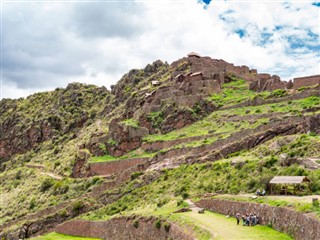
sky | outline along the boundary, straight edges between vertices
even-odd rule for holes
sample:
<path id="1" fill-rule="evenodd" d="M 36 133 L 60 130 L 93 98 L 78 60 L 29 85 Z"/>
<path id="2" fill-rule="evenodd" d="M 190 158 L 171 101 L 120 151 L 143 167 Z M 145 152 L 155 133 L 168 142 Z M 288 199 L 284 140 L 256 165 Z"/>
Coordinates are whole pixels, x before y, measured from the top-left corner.
<path id="1" fill-rule="evenodd" d="M 0 99 L 25 97 L 35 92 L 53 90 L 58 87 L 66 87 L 68 83 L 79 82 L 104 86 L 110 89 L 110 85 L 115 84 L 125 73 L 134 68 L 141 68 L 159 59 L 170 63 L 185 56 L 193 50 L 203 56 L 209 56 L 216 59 L 223 59 L 236 65 L 246 65 L 261 72 L 279 75 L 284 81 L 295 77 L 319 74 L 320 70 L 320 2 L 312 1 L 285 1 L 271 0 L 267 1 L 197 0 L 120 0 L 116 1 L 100 0 L 59 1 L 1 0 L 1 68 Z"/>

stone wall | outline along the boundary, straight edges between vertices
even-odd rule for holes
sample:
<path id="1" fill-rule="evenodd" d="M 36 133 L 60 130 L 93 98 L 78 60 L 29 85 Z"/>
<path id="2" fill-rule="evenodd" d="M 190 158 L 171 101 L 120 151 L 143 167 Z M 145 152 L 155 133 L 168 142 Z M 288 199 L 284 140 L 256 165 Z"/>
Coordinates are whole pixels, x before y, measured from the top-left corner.
<path id="1" fill-rule="evenodd" d="M 304 86 L 314 86 L 318 84 L 320 84 L 320 75 L 312 75 L 314 76 L 309 76 L 297 78 L 294 78 L 293 84 L 293 88 L 296 89 L 297 89 Z"/>
<path id="2" fill-rule="evenodd" d="M 99 175 L 110 175 L 112 174 L 121 172 L 134 166 L 146 163 L 149 159 L 150 158 L 133 158 L 135 159 L 130 159 L 114 161 L 106 162 L 90 163 L 89 166 L 89 174 L 90 176 Z"/>
<path id="3" fill-rule="evenodd" d="M 170 228 L 164 228 L 163 223 L 159 230 L 155 226 L 156 218 L 126 218 L 122 217 L 120 218 L 114 218 L 108 221 L 93 221 L 77 220 L 66 222 L 58 226 L 55 230 L 56 232 L 71 235 L 86 237 L 93 237 L 105 239 L 130 240 L 164 240 L 168 239 L 183 240 L 191 240 L 195 239 L 191 234 L 184 231 L 178 226 L 176 224 L 170 223 Z"/>
<path id="4" fill-rule="evenodd" d="M 199 201 L 196 205 L 203 208 L 226 215 L 235 216 L 237 213 L 244 214 L 256 213 L 258 215 L 260 223 L 264 225 L 269 225 L 277 230 L 288 234 L 299 240 L 316 240 L 320 239 L 320 221 L 305 214 L 287 208 L 281 207 L 273 207 L 265 204 L 261 204 L 244 202 L 240 202 L 218 199 L 204 199 Z"/>

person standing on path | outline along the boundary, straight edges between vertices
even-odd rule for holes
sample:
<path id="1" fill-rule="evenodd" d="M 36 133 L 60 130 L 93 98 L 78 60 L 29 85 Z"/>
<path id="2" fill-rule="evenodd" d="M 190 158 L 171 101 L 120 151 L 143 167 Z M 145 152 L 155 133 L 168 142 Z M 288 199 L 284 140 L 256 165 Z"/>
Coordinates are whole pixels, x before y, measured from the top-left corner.
<path id="1" fill-rule="evenodd" d="M 238 212 L 236 215 L 237 225 L 239 225 L 240 219 L 240 214 Z"/>

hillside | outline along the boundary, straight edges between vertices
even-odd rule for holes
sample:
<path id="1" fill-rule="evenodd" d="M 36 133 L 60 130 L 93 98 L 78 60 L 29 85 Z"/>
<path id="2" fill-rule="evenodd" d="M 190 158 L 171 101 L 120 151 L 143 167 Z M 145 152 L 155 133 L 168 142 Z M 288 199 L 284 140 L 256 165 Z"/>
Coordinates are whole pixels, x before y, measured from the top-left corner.
<path id="1" fill-rule="evenodd" d="M 278 76 L 258 72 L 245 66 L 235 66 L 224 61 L 191 54 L 170 64 L 158 60 L 142 69 L 134 69 L 125 74 L 110 91 L 103 87 L 74 83 L 63 89 L 35 94 L 23 99 L 3 99 L 0 103 L 0 237 L 7 239 L 23 239 L 45 234 L 52 231 L 86 237 L 107 238 L 107 233 L 92 234 L 84 229 L 93 229 L 97 220 L 119 233 L 118 240 L 123 233 L 118 228 L 129 229 L 133 239 L 149 239 L 146 232 L 161 231 L 161 239 L 211 239 L 219 229 L 210 229 L 197 214 L 173 213 L 182 209 L 192 208 L 191 200 L 202 207 L 202 200 L 260 203 L 278 207 L 286 206 L 298 213 L 308 213 L 316 224 L 320 224 L 320 207 L 310 201 L 305 202 L 295 199 L 265 197 L 248 199 L 258 189 L 266 189 L 270 195 L 270 180 L 275 176 L 307 176 L 311 181 L 309 191 L 299 191 L 299 195 L 320 195 L 320 76 L 293 79 L 290 83 L 282 81 Z M 283 227 L 262 218 L 263 223 L 289 235 L 281 234 L 268 227 L 262 227 L 251 239 L 255 239 L 265 231 L 270 231 L 271 239 L 300 239 L 295 224 Z M 319 230 L 309 230 L 310 240 L 320 237 Z M 52 233 L 40 239 L 59 239 L 59 234 Z M 219 217 L 206 212 L 206 216 L 215 222 Z M 78 232 L 72 223 L 83 227 Z"/>

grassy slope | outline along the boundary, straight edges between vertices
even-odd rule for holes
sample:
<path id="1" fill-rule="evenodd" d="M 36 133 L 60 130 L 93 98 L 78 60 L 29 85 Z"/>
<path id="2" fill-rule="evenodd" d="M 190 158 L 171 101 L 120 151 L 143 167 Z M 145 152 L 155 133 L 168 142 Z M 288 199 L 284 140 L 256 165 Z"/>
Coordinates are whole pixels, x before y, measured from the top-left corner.
<path id="1" fill-rule="evenodd" d="M 304 156 L 319 156 L 320 136 L 297 135 L 293 138 L 281 137 L 266 143 L 250 151 L 243 152 L 231 158 L 212 163 L 187 165 L 183 165 L 175 169 L 165 171 L 159 179 L 146 186 L 134 190 L 118 201 L 96 211 L 82 217 L 94 220 L 107 219 L 120 213 L 123 214 L 162 215 L 167 217 L 174 211 L 184 206 L 183 199 L 189 197 L 198 199 L 200 195 L 209 192 L 217 192 L 234 194 L 241 193 L 253 193 L 257 189 L 266 188 L 266 185 L 273 176 L 278 175 L 306 175 L 313 180 L 312 189 L 314 194 L 320 194 L 320 169 L 314 171 L 305 169 L 304 167 L 294 164 L 288 167 L 283 167 L 277 156 L 283 153 L 289 153 L 298 149 L 299 155 L 303 150 Z M 302 203 L 292 202 L 294 207 L 300 211 L 307 212 L 314 211 L 320 216 L 320 207 L 313 207 L 311 203 Z M 286 202 L 279 200 L 266 200 L 261 199 L 253 201 L 262 202 L 277 206 L 289 205 L 290 201 Z M 135 179 L 123 188 L 122 191 L 130 191 L 130 187 L 143 179 Z M 282 142 L 286 143 L 278 147 L 269 147 Z M 146 174 L 152 174 L 151 171 Z"/>
<path id="2" fill-rule="evenodd" d="M 34 119 L 41 121 L 52 115 L 58 115 L 62 120 L 63 126 L 67 126 L 73 122 L 80 115 L 86 114 L 90 117 L 82 129 L 77 129 L 77 138 L 73 138 L 73 132 L 59 133 L 50 140 L 42 143 L 34 150 L 27 151 L 26 153 L 16 155 L 9 161 L 5 163 L 7 170 L 0 173 L 0 190 L 1 194 L 0 203 L 0 223 L 19 217 L 31 212 L 36 212 L 47 207 L 56 205 L 64 201 L 75 198 L 86 192 L 94 185 L 100 181 L 99 179 L 75 179 L 69 178 L 72 169 L 79 144 L 87 142 L 90 138 L 92 133 L 105 131 L 106 121 L 96 120 L 95 115 L 102 110 L 104 99 L 107 93 L 103 89 L 99 96 L 95 92 L 100 90 L 93 85 L 73 84 L 69 90 L 57 89 L 51 92 L 39 93 L 31 96 L 26 99 L 12 100 L 11 106 L 16 105 L 16 110 L 20 123 L 23 128 L 27 128 L 30 124 L 29 119 Z M 44 173 L 52 173 L 63 176 L 63 180 L 57 180 L 43 174 Z M 0 122 L 11 116 L 12 110 L 10 107 L 4 115 L 0 116 Z M 78 96 L 75 98 L 82 102 L 81 106 L 77 106 L 71 99 L 73 95 Z M 26 164 L 42 166 L 42 169 L 27 168 Z"/>
<path id="3" fill-rule="evenodd" d="M 265 144 L 254 150 L 236 154 L 232 158 L 223 160 L 212 164 L 195 164 L 191 166 L 182 166 L 173 170 L 167 170 L 159 180 L 139 189 L 133 191 L 118 201 L 84 217 L 91 219 L 106 219 L 119 213 L 126 214 L 144 213 L 148 215 L 157 214 L 168 217 L 174 209 L 180 208 L 182 199 L 189 196 L 196 197 L 200 194 L 219 191 L 234 194 L 241 192 L 253 192 L 256 188 L 265 188 L 265 183 L 275 175 L 296 175 L 307 174 L 313 181 L 313 193 L 320 193 L 320 172 L 307 170 L 300 166 L 294 165 L 287 167 L 280 166 L 278 156 L 282 153 L 287 153 L 291 156 L 310 156 L 319 157 L 319 136 L 305 135 L 297 135 L 293 141 L 275 150 L 270 149 L 269 143 Z M 77 138 L 73 139 L 66 136 L 61 136 L 58 142 L 49 141 L 42 144 L 37 152 L 32 151 L 15 157 L 9 164 L 9 170 L 0 174 L 1 187 L 0 191 L 4 193 L 5 198 L 1 198 L 0 207 L 2 220 L 15 218 L 27 213 L 32 212 L 80 195 L 85 192 L 99 180 L 74 179 L 52 180 L 40 175 L 38 170 L 25 168 L 25 162 L 44 165 L 46 171 L 66 175 L 70 173 L 74 158 L 74 153 L 78 150 L 78 145 L 89 140 L 92 133 L 106 131 L 107 121 L 98 123 L 92 122 L 77 134 Z M 223 137 L 241 129 L 252 128 L 270 121 L 261 114 L 268 113 L 283 113 L 288 116 L 301 115 L 302 110 L 320 105 L 320 97 L 310 97 L 302 100 L 217 111 L 206 118 L 187 127 L 162 135 L 150 135 L 145 138 L 146 142 L 165 141 L 194 136 L 206 136 L 209 132 L 224 133 Z M 287 93 L 277 91 L 270 93 L 257 93 L 247 90 L 247 85 L 240 80 L 225 85 L 223 92 L 212 96 L 211 100 L 219 106 L 228 106 L 248 100 L 258 96 L 266 98 L 273 97 L 281 97 Z M 46 112 L 42 110 L 40 116 L 35 110 L 42 101 L 37 99 L 42 94 L 38 94 L 26 102 L 21 101 L 18 111 L 26 119 L 32 118 L 37 119 L 45 117 Z M 66 102 L 66 107 L 60 111 L 66 112 L 65 122 L 78 116 L 80 112 L 70 110 Z M 153 156 L 138 149 L 126 155 L 121 159 L 145 156 Z M 253 116 L 257 119 L 251 122 L 241 120 L 227 121 L 231 116 L 249 116 Z M 187 145 L 198 146 L 216 141 L 217 137 L 192 142 Z M 136 179 L 123 187 L 122 191 L 129 190 L 140 179 Z M 92 161 L 111 161 L 116 159 L 106 156 L 99 158 L 93 158 Z M 51 185 L 45 191 L 41 191 L 41 186 L 49 181 Z M 311 209 L 309 205 L 300 209 L 304 211 L 320 211 L 319 209 Z M 94 112 L 98 111 L 104 105 L 100 102 L 95 108 Z M 33 108 L 29 102 L 36 101 Z M 63 194 L 65 186 L 69 189 Z M 11 210 L 20 209 L 19 213 Z M 126 124 L 136 124 L 131 121 Z M 19 177 L 18 170 L 22 172 Z M 75 116 L 71 114 L 75 112 Z"/>

